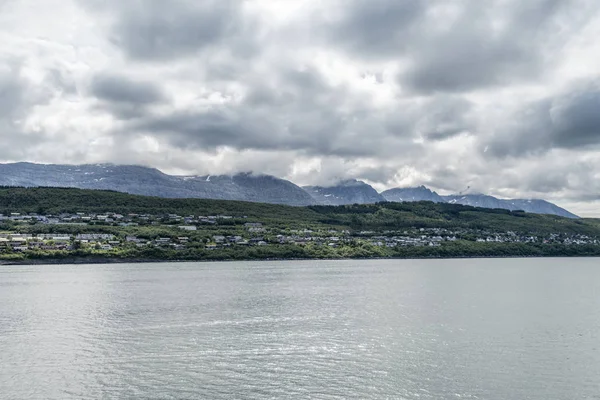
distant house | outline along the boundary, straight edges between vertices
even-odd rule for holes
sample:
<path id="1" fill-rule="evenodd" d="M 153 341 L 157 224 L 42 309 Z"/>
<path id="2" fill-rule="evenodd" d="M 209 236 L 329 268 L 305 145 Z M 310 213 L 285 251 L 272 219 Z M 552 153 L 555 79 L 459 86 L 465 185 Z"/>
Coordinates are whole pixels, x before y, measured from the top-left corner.
<path id="1" fill-rule="evenodd" d="M 213 236 L 213 240 L 217 243 L 222 243 L 225 241 L 225 237 L 223 236 L 216 235 L 218 236 Z"/>
<path id="2" fill-rule="evenodd" d="M 18 247 L 26 244 L 27 243 L 27 239 L 22 237 L 12 237 L 10 243 L 10 245 L 14 247 Z"/>
<path id="3" fill-rule="evenodd" d="M 115 237 L 115 235 L 109 234 L 79 234 L 74 238 L 78 240 L 84 239 L 82 240 L 113 240 Z"/>
<path id="4" fill-rule="evenodd" d="M 237 243 L 243 241 L 243 238 L 241 236 L 235 235 L 237 236 L 231 236 L 227 237 L 227 240 L 232 243 Z"/>

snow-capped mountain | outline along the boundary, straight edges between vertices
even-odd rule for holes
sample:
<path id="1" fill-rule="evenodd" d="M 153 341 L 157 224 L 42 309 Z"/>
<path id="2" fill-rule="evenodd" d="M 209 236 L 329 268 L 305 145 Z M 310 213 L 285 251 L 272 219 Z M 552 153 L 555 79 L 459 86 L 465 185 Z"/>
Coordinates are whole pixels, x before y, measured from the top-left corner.
<path id="1" fill-rule="evenodd" d="M 347 180 L 328 187 L 316 186 L 307 186 L 302 188 L 291 182 L 273 176 L 248 173 L 241 173 L 233 175 L 203 176 L 175 176 L 166 174 L 156 169 L 141 166 L 104 164 L 74 165 L 50 165 L 27 163 L 14 163 L 12 164 L 0 164 L 0 186 L 46 187 L 72 187 L 86 189 L 99 189 L 112 190 L 134 194 L 173 198 L 199 198 L 248 201 L 299 206 L 317 204 L 328 205 L 365 204 L 389 201 L 401 202 L 422 201 L 445 202 L 487 208 L 499 208 L 511 210 L 521 210 L 533 213 L 558 215 L 570 218 L 578 218 L 574 214 L 545 200 L 533 199 L 502 199 L 482 194 L 468 194 L 441 196 L 424 186 L 409 188 L 395 188 L 379 193 L 372 187 L 364 182 L 356 180 Z"/>
<path id="2" fill-rule="evenodd" d="M 134 194 L 173 198 L 200 198 L 238 200 L 280 204 L 298 205 L 296 206 L 314 204 L 312 197 L 300 187 L 288 181 L 267 175 L 258 175 L 243 173 L 230 176 L 173 176 L 165 174 L 156 169 L 138 166 L 101 164 L 91 165 L 48 165 L 24 163 L 0 164 L 0 185 L 32 187 L 41 186 L 64 187 L 73 187 L 85 189 L 101 189 L 112 190 Z"/>

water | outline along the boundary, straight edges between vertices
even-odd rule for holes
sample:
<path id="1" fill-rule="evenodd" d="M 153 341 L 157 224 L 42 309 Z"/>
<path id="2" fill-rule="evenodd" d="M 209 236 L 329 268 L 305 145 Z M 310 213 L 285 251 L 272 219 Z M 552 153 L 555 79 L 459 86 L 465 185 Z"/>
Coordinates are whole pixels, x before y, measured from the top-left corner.
<path id="1" fill-rule="evenodd" d="M 151 264 L 56 266 L 0 266 L 0 399 L 255 399 L 279 398 L 354 399 L 600 399 L 600 264 L 598 259 L 493 259 L 487 260 L 420 260 Z"/>

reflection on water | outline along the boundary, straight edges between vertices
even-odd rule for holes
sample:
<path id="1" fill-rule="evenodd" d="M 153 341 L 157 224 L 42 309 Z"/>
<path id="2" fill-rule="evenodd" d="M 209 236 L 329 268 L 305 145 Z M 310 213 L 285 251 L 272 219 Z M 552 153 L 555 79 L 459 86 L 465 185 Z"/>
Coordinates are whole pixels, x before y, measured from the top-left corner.
<path id="1" fill-rule="evenodd" d="M 600 272 L 597 259 L 512 259 L 504 260 L 438 260 L 168 264 L 0 267 L 0 399 L 150 398 L 155 399 L 311 398 L 486 399 L 600 399 Z"/>

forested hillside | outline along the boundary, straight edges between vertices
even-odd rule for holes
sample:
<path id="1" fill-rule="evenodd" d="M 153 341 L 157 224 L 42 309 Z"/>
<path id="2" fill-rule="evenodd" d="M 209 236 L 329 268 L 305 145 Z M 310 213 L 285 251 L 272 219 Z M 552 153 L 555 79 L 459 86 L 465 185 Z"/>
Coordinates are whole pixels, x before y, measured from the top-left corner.
<path id="1" fill-rule="evenodd" d="M 237 217 L 245 216 L 270 221 L 279 221 L 283 223 L 316 223 L 362 229 L 439 228 L 461 228 L 490 230 L 499 232 L 508 231 L 549 233 L 558 232 L 600 235 L 600 221 L 593 219 L 571 219 L 550 215 L 544 215 L 498 209 L 479 208 L 455 204 L 424 202 L 361 204 L 337 206 L 314 206 L 302 207 L 222 200 L 194 199 L 172 199 L 124 194 L 120 192 L 63 188 L 20 188 L 0 187 L 0 213 L 6 215 L 13 212 L 45 214 L 88 212 L 103 213 L 110 212 L 124 214 L 136 213 L 194 215 L 214 215 L 225 214 Z"/>
<path id="2" fill-rule="evenodd" d="M 307 208 L 282 205 L 224 200 L 196 199 L 172 199 L 156 197 L 134 195 L 113 191 L 64 188 L 22 188 L 0 187 L 0 213 L 7 214 L 13 212 L 47 214 L 90 212 L 102 213 L 109 212 L 125 214 L 133 213 L 162 214 L 176 214 L 185 215 L 194 214 L 211 215 L 226 214 L 238 217 L 244 216 L 286 220 L 303 220 L 314 221 L 319 217 L 317 213 Z"/>
<path id="3" fill-rule="evenodd" d="M 0 262 L 38 262 L 61 260 L 65 262 L 99 260 L 232 260 L 296 258 L 440 257 L 525 256 L 600 256 L 600 221 L 593 219 L 575 219 L 500 209 L 479 208 L 447 203 L 417 202 L 298 207 L 235 201 L 192 199 L 170 199 L 132 195 L 118 192 L 63 188 L 0 188 Z"/>

